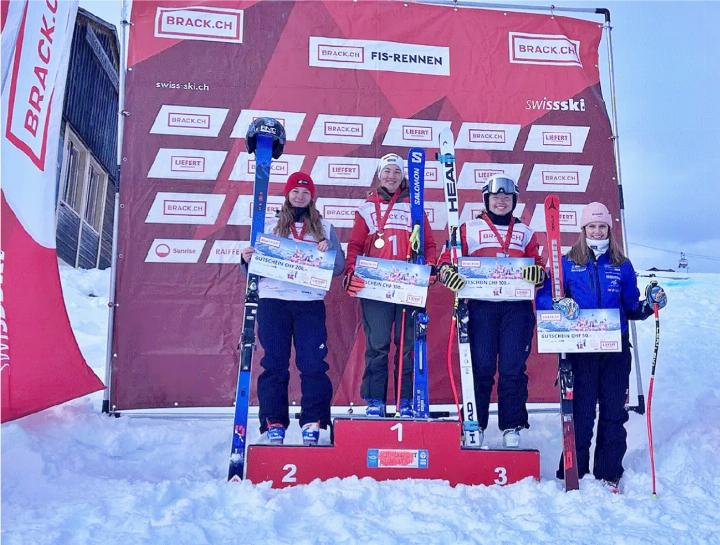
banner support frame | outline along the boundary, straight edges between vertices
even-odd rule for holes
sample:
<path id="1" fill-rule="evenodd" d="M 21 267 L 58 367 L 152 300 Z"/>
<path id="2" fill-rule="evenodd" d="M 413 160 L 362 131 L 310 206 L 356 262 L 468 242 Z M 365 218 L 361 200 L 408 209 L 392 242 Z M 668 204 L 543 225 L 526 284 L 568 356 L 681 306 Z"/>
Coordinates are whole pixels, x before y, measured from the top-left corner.
<path id="1" fill-rule="evenodd" d="M 619 137 L 614 70 L 610 16 L 609 11 L 605 9 L 606 19 L 603 29 L 607 36 L 607 47 L 611 108 L 610 119 L 617 177 L 617 185 L 619 202 L 620 220 L 624 253 L 629 256 L 629 248 L 625 215 L 624 196 L 622 182 L 619 143 Z M 645 413 L 645 403 L 642 382 L 642 377 L 637 338 L 637 329 L 634 321 L 630 321 L 629 325 L 632 348 L 632 368 L 635 372 L 637 395 L 637 405 L 631 405 L 628 398 L 626 410 L 636 412 L 641 415 Z"/>
<path id="2" fill-rule="evenodd" d="M 117 147 L 116 162 L 117 166 L 116 179 L 116 187 L 114 209 L 110 283 L 108 295 L 108 323 L 105 378 L 106 387 L 104 392 L 101 412 L 110 415 L 116 414 L 114 408 L 111 409 L 110 405 L 112 378 L 112 365 L 115 354 L 113 348 L 115 317 L 115 310 L 118 306 L 116 289 L 118 244 L 120 203 L 120 183 L 122 167 L 122 152 L 124 129 L 124 121 L 126 114 L 124 109 L 125 101 L 125 78 L 127 66 L 127 29 L 129 25 L 128 0 L 122 0 L 121 13 L 121 26 L 119 72 Z"/>

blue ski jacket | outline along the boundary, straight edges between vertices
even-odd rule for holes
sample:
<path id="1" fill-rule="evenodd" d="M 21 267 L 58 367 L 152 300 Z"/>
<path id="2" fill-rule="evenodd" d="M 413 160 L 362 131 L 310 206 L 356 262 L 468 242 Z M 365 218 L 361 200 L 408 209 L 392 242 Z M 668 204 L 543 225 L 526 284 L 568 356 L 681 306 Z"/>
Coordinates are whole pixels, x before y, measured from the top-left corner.
<path id="1" fill-rule="evenodd" d="M 595 260 L 591 258 L 586 265 L 578 265 L 564 255 L 562 259 L 564 296 L 573 298 L 578 304 L 580 308 L 619 309 L 622 333 L 628 332 L 628 320 L 644 320 L 652 314 L 652 309 L 644 309 L 637 283 L 636 273 L 630 261 L 626 260 L 621 265 L 613 265 L 610 261 L 608 251 Z M 536 307 L 539 311 L 552 309 L 552 284 L 549 275 L 536 297 Z"/>

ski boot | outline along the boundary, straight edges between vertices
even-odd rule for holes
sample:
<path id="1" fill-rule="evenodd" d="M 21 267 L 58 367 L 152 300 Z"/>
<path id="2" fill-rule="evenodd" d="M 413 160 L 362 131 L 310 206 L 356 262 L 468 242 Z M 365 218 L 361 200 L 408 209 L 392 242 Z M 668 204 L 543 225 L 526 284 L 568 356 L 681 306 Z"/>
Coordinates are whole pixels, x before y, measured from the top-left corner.
<path id="1" fill-rule="evenodd" d="M 269 443 L 275 445 L 282 445 L 284 441 L 286 431 L 284 427 L 281 423 L 273 423 L 268 425 L 268 428 L 266 432 L 267 438 Z"/>
<path id="2" fill-rule="evenodd" d="M 304 445 L 309 446 L 317 446 L 319 441 L 320 428 L 318 422 L 311 422 L 303 425 L 302 428 L 302 440 Z"/>
<path id="3" fill-rule="evenodd" d="M 517 449 L 520 445 L 520 427 L 513 428 L 507 429 L 503 431 L 503 447 Z"/>
<path id="4" fill-rule="evenodd" d="M 400 399 L 399 416 L 402 418 L 412 418 L 414 415 L 413 411 L 412 400 L 408 399 Z"/>
<path id="5" fill-rule="evenodd" d="M 373 417 L 385 417 L 386 412 L 385 403 L 381 400 L 373 399 L 366 400 L 368 404 L 366 410 L 366 416 Z"/>

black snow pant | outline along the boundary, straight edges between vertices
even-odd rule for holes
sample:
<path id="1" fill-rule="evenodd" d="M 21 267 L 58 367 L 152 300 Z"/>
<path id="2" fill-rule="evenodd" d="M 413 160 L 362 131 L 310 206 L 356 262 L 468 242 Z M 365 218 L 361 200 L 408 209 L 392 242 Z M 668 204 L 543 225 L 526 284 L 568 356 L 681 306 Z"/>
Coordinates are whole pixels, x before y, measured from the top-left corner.
<path id="1" fill-rule="evenodd" d="M 530 353 L 535 323 L 535 317 L 531 301 L 489 301 L 469 300 L 468 304 L 470 320 L 470 341 L 479 427 L 485 430 L 488 424 L 490 399 L 496 370 L 499 376 L 497 391 L 498 397 L 498 423 L 501 430 L 513 428 L 529 428 L 526 405 L 528 394 L 528 379 L 526 371 L 526 363 Z"/>
<path id="2" fill-rule="evenodd" d="M 328 351 L 327 347 L 326 316 L 324 301 L 293 301 L 265 298 L 260 298 L 257 315 L 259 339 L 265 353 L 261 363 L 263 371 L 258 378 L 259 415 L 261 432 L 265 431 L 270 423 L 280 423 L 287 428 L 289 424 L 289 406 L 288 395 L 291 342 L 294 342 L 296 365 L 300 373 L 301 395 L 300 425 L 310 422 L 320 422 L 321 427 L 326 428 L 330 423 L 332 392 L 332 385 L 327 373 L 329 366 L 325 361 Z"/>
<path id="3" fill-rule="evenodd" d="M 629 417 L 625 406 L 629 388 L 629 380 L 631 369 L 631 355 L 628 334 L 624 332 L 622 340 L 622 351 L 617 353 L 593 354 L 568 354 L 567 357 L 572 366 L 574 377 L 573 410 L 576 440 L 576 453 L 579 477 L 581 478 L 590 472 L 590 451 L 596 414 L 599 413 L 593 468 L 595 478 L 617 482 L 623 475 L 622 461 L 627 448 L 627 433 L 624 426 Z M 564 478 L 563 461 L 561 457 L 557 478 Z"/>
<path id="4" fill-rule="evenodd" d="M 394 332 L 394 343 L 397 348 L 400 344 L 402 317 L 402 309 L 406 308 L 403 355 L 402 384 L 401 398 L 411 400 L 412 396 L 414 325 L 412 313 L 415 307 L 405 307 L 396 304 L 380 301 L 361 299 L 363 319 L 363 326 L 366 340 L 365 365 L 361 387 L 361 397 L 366 400 L 376 399 L 386 402 L 388 383 L 388 362 L 391 338 Z M 397 385 L 399 356 L 396 350 L 394 365 L 394 384 Z"/>

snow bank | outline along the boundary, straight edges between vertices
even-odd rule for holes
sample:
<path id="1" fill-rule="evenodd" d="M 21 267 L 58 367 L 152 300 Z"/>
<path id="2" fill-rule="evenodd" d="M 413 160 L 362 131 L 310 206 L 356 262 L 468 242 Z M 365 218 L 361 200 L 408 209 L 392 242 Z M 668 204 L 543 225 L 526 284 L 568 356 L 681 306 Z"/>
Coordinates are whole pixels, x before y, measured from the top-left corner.
<path id="1" fill-rule="evenodd" d="M 631 414 L 623 495 L 611 495 L 590 477 L 582 480 L 581 491 L 567 494 L 553 475 L 559 455 L 560 429 L 557 415 L 531 415 L 531 430 L 524 435 L 525 444 L 542 450 L 542 481 L 527 480 L 507 487 L 460 486 L 453 488 L 439 481 L 376 482 L 370 479 L 338 479 L 277 491 L 263 485 L 225 484 L 231 425 L 230 418 L 202 419 L 110 418 L 100 414 L 102 394 L 97 393 L 2 426 L 2 537 L 4 545 L 113 544 L 191 545 L 237 543 L 261 544 L 362 543 L 388 544 L 409 543 L 438 544 L 505 543 L 651 544 L 720 543 L 717 533 L 720 475 L 714 456 L 720 451 L 720 401 L 718 397 L 720 312 L 711 297 L 720 275 L 696 274 L 685 280 L 661 280 L 669 295 L 669 305 L 662 313 L 662 339 L 656 376 L 653 415 L 659 496 L 652 499 L 644 417 Z M 63 267 L 61 271 L 70 318 L 84 354 L 99 376 L 104 377 L 109 272 L 81 271 Z M 638 326 L 644 380 L 647 385 L 654 330 L 652 319 Z M 490 429 L 489 441 L 499 442 L 499 432 Z"/>

